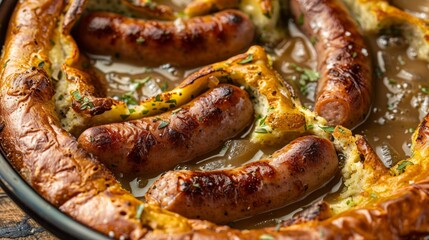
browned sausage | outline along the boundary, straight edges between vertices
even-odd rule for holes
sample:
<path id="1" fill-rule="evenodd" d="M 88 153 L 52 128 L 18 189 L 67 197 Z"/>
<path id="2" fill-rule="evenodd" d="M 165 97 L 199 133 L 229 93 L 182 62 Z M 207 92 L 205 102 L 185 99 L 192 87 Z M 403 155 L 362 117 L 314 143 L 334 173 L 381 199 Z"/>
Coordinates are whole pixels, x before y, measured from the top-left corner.
<path id="1" fill-rule="evenodd" d="M 297 200 L 328 182 L 336 173 L 338 166 L 338 161 L 335 149 L 329 140 L 313 136 L 306 136 L 297 139 L 272 155 L 269 159 L 253 162 L 232 170 L 220 170 L 204 172 L 182 171 L 170 171 L 157 180 L 151 187 L 146 195 L 147 202 L 154 204 L 158 204 L 162 207 L 190 218 L 199 218 L 219 223 L 225 223 L 280 207 Z"/>
<path id="2" fill-rule="evenodd" d="M 367 115 L 371 104 L 372 85 L 371 60 L 368 54 L 363 37 L 360 33 L 356 24 L 342 4 L 335 0 L 291 0 L 291 8 L 297 22 L 308 36 L 316 42 L 315 46 L 318 56 L 318 70 L 321 76 L 317 90 L 315 108 L 317 113 L 327 119 L 330 125 L 343 125 L 347 127 L 354 127 L 363 121 Z"/>
<path id="3" fill-rule="evenodd" d="M 178 110 L 164 113 L 160 115 L 127 122 L 99 126 L 91 128 L 82 133 L 78 140 L 81 146 L 89 152 L 94 154 L 109 167 L 124 173 L 135 172 L 154 173 L 173 168 L 178 163 L 187 161 L 220 147 L 224 141 L 235 136 L 251 123 L 253 115 L 252 104 L 246 91 L 234 86 L 225 84 L 215 88 L 200 96 Z"/>
<path id="4" fill-rule="evenodd" d="M 201 17 L 196 17 L 186 20 L 181 18 L 174 21 L 149 21 L 134 19 L 111 13 L 91 13 L 81 21 L 76 36 L 79 44 L 91 53 L 115 55 L 123 59 L 136 61 L 143 64 L 154 66 L 169 63 L 180 66 L 190 67 L 203 65 L 228 58 L 250 46 L 254 36 L 254 25 L 245 14 L 236 10 L 227 10 L 215 14 Z"/>

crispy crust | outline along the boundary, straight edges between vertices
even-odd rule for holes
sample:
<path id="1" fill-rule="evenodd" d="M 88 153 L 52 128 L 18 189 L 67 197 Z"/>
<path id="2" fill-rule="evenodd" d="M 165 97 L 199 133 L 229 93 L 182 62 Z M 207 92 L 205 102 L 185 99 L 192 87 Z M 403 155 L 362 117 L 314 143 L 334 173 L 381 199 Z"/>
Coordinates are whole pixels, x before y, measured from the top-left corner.
<path id="1" fill-rule="evenodd" d="M 0 136 L 1 144 L 14 166 L 22 175 L 44 198 L 75 219 L 109 236 L 137 239 L 143 238 L 152 239 L 168 238 L 173 239 L 191 238 L 202 239 L 236 238 L 247 239 L 259 239 L 264 233 L 274 237 L 304 239 L 339 238 L 395 239 L 429 232 L 429 208 L 429 179 L 427 171 L 429 124 L 429 115 L 424 119 L 413 138 L 413 157 L 409 160 L 415 162 L 403 175 L 391 177 L 385 175 L 384 181 L 375 181 L 381 185 L 388 183 L 388 187 L 399 187 L 398 191 L 387 189 L 379 198 L 364 202 L 363 207 L 350 210 L 323 221 L 317 220 L 281 228 L 277 231 L 273 229 L 247 230 L 241 231 L 219 226 L 203 221 L 189 220 L 151 205 L 146 204 L 141 217 L 136 214 L 141 202 L 121 188 L 110 172 L 94 158 L 79 148 L 75 138 L 62 129 L 54 107 L 54 89 L 49 68 L 52 64 L 47 57 L 50 46 L 50 39 L 63 10 L 77 10 L 63 5 L 63 1 L 47 0 L 27 0 L 19 3 L 12 18 L 1 62 L 0 112 L 2 129 Z M 70 21 L 65 18 L 59 24 L 66 24 Z M 410 185 L 409 181 L 417 182 Z M 76 2 L 70 2 L 79 6 Z"/>

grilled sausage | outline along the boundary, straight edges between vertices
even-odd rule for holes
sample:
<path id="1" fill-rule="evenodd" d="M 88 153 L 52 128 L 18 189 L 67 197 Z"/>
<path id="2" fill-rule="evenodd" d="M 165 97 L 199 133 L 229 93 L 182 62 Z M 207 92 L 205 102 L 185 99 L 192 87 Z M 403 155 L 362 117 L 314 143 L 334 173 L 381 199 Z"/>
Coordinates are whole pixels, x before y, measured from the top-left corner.
<path id="1" fill-rule="evenodd" d="M 138 20 L 111 13 L 91 13 L 81 21 L 76 36 L 79 44 L 91 53 L 116 55 L 122 59 L 136 61 L 140 63 L 152 66 L 168 63 L 180 66 L 191 67 L 203 65 L 227 58 L 250 46 L 254 36 L 254 26 L 247 16 L 238 10 L 227 10 L 212 15 L 192 18 L 188 20 L 182 19 L 167 22 Z"/>
<path id="2" fill-rule="evenodd" d="M 329 140 L 313 136 L 306 136 L 297 139 L 273 154 L 271 158 L 250 163 L 238 168 L 229 170 L 220 170 L 204 172 L 182 171 L 170 171 L 157 180 L 151 187 L 146 195 L 147 201 L 152 204 L 158 204 L 162 207 L 190 218 L 199 218 L 219 223 L 224 223 L 250 216 L 282 206 L 295 201 L 325 184 L 334 176 L 338 167 L 338 159 L 333 145 Z"/>
<path id="3" fill-rule="evenodd" d="M 372 84 L 371 61 L 368 55 L 364 40 L 358 29 L 356 24 L 347 11 L 337 0 L 291 0 L 291 8 L 297 22 L 305 33 L 316 42 L 316 50 L 318 54 L 318 70 L 321 76 L 318 86 L 316 96 L 315 111 L 320 115 L 327 119 L 330 125 L 343 125 L 347 127 L 354 127 L 363 121 L 367 115 L 371 104 Z"/>
<path id="4" fill-rule="evenodd" d="M 145 118 L 124 123 L 117 123 L 99 126 L 91 128 L 82 133 L 78 140 L 81 146 L 89 152 L 95 154 L 104 163 L 114 169 L 124 173 L 134 172 L 153 173 L 169 169 L 181 162 L 187 161 L 220 147 L 225 140 L 235 136 L 251 123 L 253 114 L 252 104 L 246 91 L 234 86 L 225 84 L 211 90 L 195 99 L 180 109 L 157 116 Z"/>

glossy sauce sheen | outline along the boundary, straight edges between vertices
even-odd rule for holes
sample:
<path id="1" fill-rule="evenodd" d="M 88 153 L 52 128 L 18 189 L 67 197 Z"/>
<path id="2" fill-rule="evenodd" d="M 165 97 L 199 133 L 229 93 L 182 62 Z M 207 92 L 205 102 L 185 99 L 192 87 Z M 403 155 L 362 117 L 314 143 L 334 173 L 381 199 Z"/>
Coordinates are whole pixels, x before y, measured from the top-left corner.
<path id="1" fill-rule="evenodd" d="M 376 36 L 366 36 L 366 40 L 369 46 L 369 57 L 373 59 L 375 79 L 373 101 L 370 115 L 363 124 L 354 129 L 355 133 L 363 134 L 375 150 L 386 166 L 391 166 L 410 154 L 409 146 L 411 134 L 429 109 L 429 63 L 417 60 L 413 50 L 409 48 L 402 38 L 387 32 Z M 92 56 L 93 64 L 104 72 L 109 83 L 109 95 L 116 98 L 121 98 L 125 93 L 129 93 L 136 99 L 154 95 L 163 91 L 174 88 L 181 80 L 193 70 L 177 69 L 167 64 L 157 68 L 144 68 L 130 64 L 125 64 L 110 58 L 98 56 Z M 303 81 L 303 68 L 315 69 L 317 55 L 311 40 L 306 38 L 298 29 L 291 19 L 287 24 L 290 37 L 281 42 L 271 51 L 274 61 L 274 66 L 279 72 L 295 89 L 300 95 L 303 104 L 312 110 L 314 102 L 314 93 L 317 85 L 315 81 Z M 246 130 L 239 138 L 225 142 L 223 147 L 192 162 L 180 164 L 174 169 L 191 170 L 204 170 L 229 169 L 240 166 L 245 163 L 261 159 L 283 146 L 267 147 L 262 148 L 252 144 L 247 140 Z M 323 188 L 311 194 L 301 201 L 276 210 L 229 224 L 238 228 L 258 228 L 268 226 L 275 226 L 280 220 L 284 220 L 320 199 L 329 192 L 337 191 L 341 184 L 341 177 L 337 177 Z M 125 187 L 130 189 L 135 196 L 142 197 L 157 176 L 149 176 L 145 178 L 133 176 L 125 176 L 120 173 L 116 173 Z M 394 0 L 393 4 L 419 17 L 429 15 L 429 8 L 417 8 L 410 1 Z M 416 1 L 424 7 L 425 1 Z M 137 83 L 142 80 L 146 81 L 142 86 Z"/>

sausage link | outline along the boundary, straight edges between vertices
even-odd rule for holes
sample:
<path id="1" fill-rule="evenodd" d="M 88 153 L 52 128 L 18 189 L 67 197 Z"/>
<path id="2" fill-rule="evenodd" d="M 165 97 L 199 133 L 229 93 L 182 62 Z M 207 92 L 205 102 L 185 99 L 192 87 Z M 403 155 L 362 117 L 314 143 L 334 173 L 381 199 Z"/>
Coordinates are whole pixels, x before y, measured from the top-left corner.
<path id="1" fill-rule="evenodd" d="M 355 127 L 364 120 L 368 113 L 371 104 L 372 82 L 371 60 L 368 56 L 367 48 L 363 37 L 360 33 L 356 24 L 346 9 L 336 0 L 291 0 L 291 8 L 297 22 L 305 33 L 316 42 L 315 46 L 318 54 L 318 70 L 321 76 L 318 86 L 316 96 L 315 111 L 320 115 L 327 119 L 330 125 L 343 125 L 347 127 Z"/>
<path id="2" fill-rule="evenodd" d="M 236 169 L 201 172 L 185 171 L 170 171 L 157 180 L 150 188 L 146 195 L 146 200 L 152 204 L 157 204 L 164 208 L 190 218 L 199 218 L 219 223 L 224 223 L 250 216 L 286 205 L 299 199 L 325 184 L 335 175 L 338 167 L 338 161 L 335 149 L 329 140 L 313 136 L 305 136 L 295 140 L 273 154 L 270 158 L 250 163 Z"/>
<path id="3" fill-rule="evenodd" d="M 134 19 L 111 13 L 91 13 L 81 21 L 76 36 L 78 42 L 83 48 L 92 53 L 113 55 L 122 59 L 135 61 L 150 66 L 156 66 L 167 63 L 185 67 L 199 66 L 225 59 L 236 54 L 250 46 L 254 36 L 254 25 L 245 14 L 236 10 L 227 10 L 215 14 L 201 17 L 195 17 L 187 20 L 183 19 L 178 19 L 174 21 L 149 21 Z"/>
<path id="4" fill-rule="evenodd" d="M 90 128 L 82 133 L 78 140 L 81 146 L 89 152 L 94 154 L 111 169 L 126 173 L 134 172 L 141 173 L 154 173 L 173 168 L 178 163 L 187 161 L 220 147 L 225 140 L 235 136 L 251 123 L 253 116 L 252 104 L 246 91 L 231 85 L 224 84 L 211 90 L 178 109 L 171 112 L 167 112 L 160 115 L 122 123 L 117 123 Z"/>

